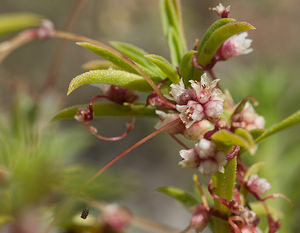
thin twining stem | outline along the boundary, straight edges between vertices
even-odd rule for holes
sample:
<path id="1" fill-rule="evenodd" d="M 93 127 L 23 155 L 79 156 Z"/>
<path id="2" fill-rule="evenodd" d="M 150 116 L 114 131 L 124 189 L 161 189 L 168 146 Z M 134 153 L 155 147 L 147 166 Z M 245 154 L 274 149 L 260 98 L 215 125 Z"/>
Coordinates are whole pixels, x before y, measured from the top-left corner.
<path id="1" fill-rule="evenodd" d="M 173 134 L 169 134 L 177 143 L 186 149 L 191 149 L 177 137 Z"/>
<path id="2" fill-rule="evenodd" d="M 119 57 L 128 64 L 136 70 L 148 83 L 153 89 L 156 93 L 160 99 L 164 100 L 167 102 L 169 102 L 163 95 L 160 91 L 158 87 L 156 85 L 147 74 L 140 69 L 132 60 L 123 54 L 109 46 L 103 43 L 89 38 L 84 36 L 73 34 L 68 32 L 60 31 L 56 31 L 55 35 L 53 37 L 62 39 L 66 39 L 76 41 L 82 41 L 94 44 L 105 49 L 110 52 Z"/>
<path id="3" fill-rule="evenodd" d="M 57 82 L 58 77 L 62 66 L 64 55 L 65 57 L 67 46 L 67 41 L 61 41 L 57 43 L 55 50 L 47 76 L 42 88 L 42 91 L 46 91 L 50 90 L 54 88 Z M 74 24 L 80 13 L 89 0 L 77 0 L 77 2 L 75 3 L 67 20 L 66 26 L 64 27 L 64 31 L 69 31 L 73 29 Z"/>
<path id="4" fill-rule="evenodd" d="M 167 124 L 140 140 L 136 143 L 118 155 L 109 162 L 102 168 L 95 173 L 87 182 L 83 184 L 75 194 L 68 199 L 67 199 L 58 213 L 54 218 L 52 222 L 49 225 L 45 232 L 45 233 L 49 233 L 52 227 L 62 214 L 70 202 L 74 199 L 76 194 L 80 193 L 81 190 L 91 183 L 96 179 L 111 166 L 127 154 L 144 143 L 160 133 L 166 130 L 176 124 L 181 120 L 177 119 Z"/>

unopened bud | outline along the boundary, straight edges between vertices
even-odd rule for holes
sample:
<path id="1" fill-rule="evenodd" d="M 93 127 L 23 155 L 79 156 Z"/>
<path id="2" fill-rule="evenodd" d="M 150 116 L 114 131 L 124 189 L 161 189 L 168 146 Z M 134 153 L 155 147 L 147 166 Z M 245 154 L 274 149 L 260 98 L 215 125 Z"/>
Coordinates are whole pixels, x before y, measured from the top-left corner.
<path id="1" fill-rule="evenodd" d="M 220 2 L 216 7 L 212 8 L 210 8 L 210 10 L 215 11 L 217 14 L 218 15 L 223 18 L 227 18 L 229 14 L 230 10 L 230 6 L 224 7 Z"/>
<path id="2" fill-rule="evenodd" d="M 78 122 L 85 123 L 93 120 L 93 116 L 92 113 L 89 108 L 80 108 L 77 113 L 74 117 Z"/>

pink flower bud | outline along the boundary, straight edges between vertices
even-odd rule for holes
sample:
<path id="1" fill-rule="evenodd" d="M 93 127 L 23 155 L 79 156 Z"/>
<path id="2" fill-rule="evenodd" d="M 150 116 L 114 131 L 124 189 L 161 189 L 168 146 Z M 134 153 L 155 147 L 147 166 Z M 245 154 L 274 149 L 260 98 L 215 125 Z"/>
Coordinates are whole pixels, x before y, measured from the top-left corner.
<path id="1" fill-rule="evenodd" d="M 254 49 L 250 48 L 252 41 L 251 39 L 246 39 L 246 38 L 248 35 L 247 31 L 237 35 L 235 35 L 226 40 L 223 44 L 219 49 L 217 53 L 223 60 L 226 60 L 232 57 L 237 56 L 244 54 L 247 54 L 253 51 L 253 50 Z"/>
<path id="2" fill-rule="evenodd" d="M 201 120 L 201 121 L 194 123 L 190 128 L 186 128 L 183 133 L 184 137 L 189 140 L 200 140 L 204 135 L 207 132 L 212 128 L 212 124 L 209 121 L 205 120 Z"/>
<path id="3" fill-rule="evenodd" d="M 55 34 L 55 30 L 54 26 L 52 22 L 48 20 L 43 20 L 40 25 L 41 26 L 37 29 L 36 33 L 37 33 L 36 35 L 38 39 L 43 40 L 50 38 Z"/>
<path id="4" fill-rule="evenodd" d="M 227 18 L 230 11 L 230 6 L 224 7 L 220 2 L 216 7 L 212 8 L 210 8 L 210 10 L 215 11 L 217 14 L 218 15 L 223 18 Z"/>
<path id="5" fill-rule="evenodd" d="M 179 114 L 168 114 L 162 111 L 158 110 L 156 110 L 156 114 L 159 116 L 160 120 L 155 126 L 156 129 L 158 129 L 171 122 L 177 119 L 179 119 Z M 178 122 L 178 124 L 176 124 L 168 129 L 167 132 L 172 135 L 179 134 L 181 134 L 184 130 L 185 128 L 182 122 Z"/>
<path id="6" fill-rule="evenodd" d="M 267 181 L 267 180 L 263 178 L 259 178 L 258 175 L 254 174 L 256 175 L 252 175 L 248 178 L 247 185 L 247 186 L 250 190 L 251 191 L 259 195 L 267 193 L 271 187 L 271 186 Z"/>
<path id="7" fill-rule="evenodd" d="M 77 113 L 74 117 L 78 122 L 85 123 L 93 120 L 93 115 L 90 109 L 88 108 L 80 108 Z"/>
<path id="8" fill-rule="evenodd" d="M 103 221 L 111 227 L 118 232 L 120 232 L 124 230 L 131 222 L 133 216 L 132 215 L 127 209 L 116 204 L 110 204 L 104 208 L 102 215 Z"/>

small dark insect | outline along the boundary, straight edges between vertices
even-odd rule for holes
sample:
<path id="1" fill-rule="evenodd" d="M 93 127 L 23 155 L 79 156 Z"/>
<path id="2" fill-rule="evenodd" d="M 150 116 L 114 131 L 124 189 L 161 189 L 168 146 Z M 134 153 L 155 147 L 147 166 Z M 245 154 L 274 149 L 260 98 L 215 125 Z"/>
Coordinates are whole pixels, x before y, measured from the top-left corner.
<path id="1" fill-rule="evenodd" d="M 86 219 L 89 213 L 89 210 L 86 208 L 84 208 L 81 214 L 81 218 L 84 219 Z"/>

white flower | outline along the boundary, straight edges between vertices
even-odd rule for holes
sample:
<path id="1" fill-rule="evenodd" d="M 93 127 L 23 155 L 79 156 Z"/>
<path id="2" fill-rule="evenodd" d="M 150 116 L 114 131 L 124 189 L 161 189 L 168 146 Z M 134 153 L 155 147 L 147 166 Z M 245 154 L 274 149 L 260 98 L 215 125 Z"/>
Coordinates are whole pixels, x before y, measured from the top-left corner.
<path id="1" fill-rule="evenodd" d="M 224 172 L 224 167 L 227 162 L 225 153 L 221 151 L 218 151 L 215 143 L 206 139 L 202 138 L 194 147 L 193 149 L 187 150 L 180 150 L 180 154 L 183 159 L 184 160 L 178 163 L 183 167 L 189 167 L 198 169 L 200 173 L 206 176 L 210 176 L 214 175 L 217 171 Z"/>
<path id="2" fill-rule="evenodd" d="M 191 100 L 189 101 L 188 101 L 187 105 L 176 105 L 176 108 L 180 113 L 179 117 L 185 125 L 187 129 L 188 128 L 190 127 L 196 122 L 201 121 L 204 117 L 205 116 L 204 114 L 202 105 L 195 101 Z"/>
<path id="3" fill-rule="evenodd" d="M 214 97 L 214 98 L 205 104 L 204 107 L 205 110 L 204 111 L 207 117 L 215 119 L 220 118 L 223 112 L 223 99 L 219 97 Z"/>
<path id="4" fill-rule="evenodd" d="M 186 89 L 182 79 L 181 78 L 179 84 L 172 84 L 170 85 L 171 89 L 170 93 L 172 97 L 172 99 L 176 101 L 178 104 L 180 101 L 180 99 L 181 95 L 187 92 L 187 89 Z"/>
<path id="5" fill-rule="evenodd" d="M 237 128 L 240 127 L 240 128 L 244 128 L 247 130 L 260 129 L 264 128 L 265 121 L 263 117 L 258 115 L 255 111 L 251 104 L 248 102 L 247 102 L 244 107 L 242 111 L 234 116 L 233 115 L 232 121 L 232 125 Z"/>
<path id="6" fill-rule="evenodd" d="M 248 188 L 253 192 L 259 195 L 267 193 L 271 187 L 270 183 L 265 179 L 263 178 L 259 178 L 258 175 L 254 174 L 256 175 L 251 175 L 248 179 L 247 184 Z"/>
<path id="7" fill-rule="evenodd" d="M 232 57 L 244 54 L 247 54 L 253 51 L 253 50 L 254 49 L 250 48 L 252 41 L 251 39 L 247 39 L 248 33 L 246 32 L 244 32 L 237 35 L 235 35 L 226 40 L 221 47 L 219 51 L 219 52 L 221 56 L 224 60 L 228 59 Z"/>

